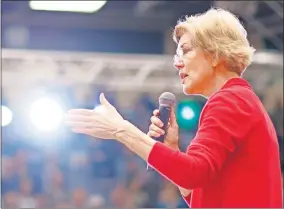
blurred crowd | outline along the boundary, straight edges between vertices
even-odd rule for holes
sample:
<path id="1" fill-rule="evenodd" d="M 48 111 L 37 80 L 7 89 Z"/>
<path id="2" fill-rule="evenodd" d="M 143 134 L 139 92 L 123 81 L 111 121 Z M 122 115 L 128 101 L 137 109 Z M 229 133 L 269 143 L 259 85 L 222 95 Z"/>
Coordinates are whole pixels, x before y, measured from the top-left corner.
<path id="1" fill-rule="evenodd" d="M 3 161 L 2 183 L 3 207 L 6 208 L 84 208 L 99 208 L 106 207 L 125 208 L 148 207 L 185 207 L 185 206 L 175 186 L 165 180 L 153 171 L 147 171 L 145 163 L 125 149 L 119 148 L 111 143 L 105 142 L 105 144 L 98 142 L 99 145 L 94 145 L 93 153 L 81 152 L 74 153 L 70 155 L 70 163 L 63 163 L 60 154 L 55 152 L 47 154 L 44 156 L 34 152 L 28 151 L 24 148 L 18 148 L 12 156 L 4 156 Z M 99 148 L 95 146 L 103 146 Z"/>
<path id="2" fill-rule="evenodd" d="M 158 208 L 186 208 L 187 206 L 181 197 L 176 187 L 166 179 L 154 171 L 147 171 L 145 162 L 121 145 L 112 140 L 100 140 L 74 134 L 67 136 L 68 140 L 61 140 L 61 143 L 43 147 L 33 145 L 27 141 L 5 134 L 2 141 L 2 207 L 6 209 L 11 208 L 98 208 L 106 207 L 125 208 L 149 207 Z M 270 114 L 278 133 L 280 145 L 283 148 L 283 97 L 271 96 L 278 90 L 279 86 L 269 89 L 261 97 Z M 152 109 L 145 105 L 137 105 L 132 111 L 131 116 L 121 111 L 123 115 L 127 115 L 128 119 L 145 132 L 147 131 L 149 119 L 151 117 Z M 181 131 L 180 136 L 181 145 L 183 150 L 187 146 L 194 134 L 189 132 Z"/>
<path id="3" fill-rule="evenodd" d="M 5 209 L 10 208 L 93 208 L 112 207 L 116 208 L 159 207 L 169 207 L 173 208 L 178 207 L 187 207 L 180 195 L 176 187 L 154 171 L 148 171 L 146 163 L 137 156 L 120 144 L 112 140 L 101 140 L 88 137 L 83 135 L 70 133 L 59 139 L 43 139 L 37 138 L 37 143 L 33 143 L 31 139 L 24 139 L 16 136 L 8 130 L 3 134 L 2 148 L 2 205 Z M 152 110 L 149 106 L 141 104 L 136 106 L 131 112 L 120 110 L 125 117 L 145 132 L 147 131 L 149 120 L 151 116 Z"/>

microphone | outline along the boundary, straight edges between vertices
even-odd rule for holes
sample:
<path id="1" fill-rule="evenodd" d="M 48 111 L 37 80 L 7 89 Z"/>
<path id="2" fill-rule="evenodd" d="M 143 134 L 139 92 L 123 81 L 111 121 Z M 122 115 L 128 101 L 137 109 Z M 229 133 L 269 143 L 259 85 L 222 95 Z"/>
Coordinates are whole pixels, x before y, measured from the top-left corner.
<path id="1" fill-rule="evenodd" d="M 163 142 L 166 135 L 166 131 L 168 124 L 170 116 L 171 106 L 173 106 L 175 104 L 176 100 L 174 94 L 173 94 L 169 92 L 165 92 L 161 94 L 159 98 L 159 113 L 158 117 L 162 122 L 165 125 L 161 128 L 165 131 L 165 134 L 160 136 L 161 137 L 154 137 L 152 138 L 160 142 Z"/>
<path id="2" fill-rule="evenodd" d="M 163 125 L 162 129 L 165 131 L 165 134 L 160 136 L 161 137 L 153 137 L 154 140 L 161 142 L 163 142 L 167 133 L 166 132 L 170 116 L 171 107 L 175 104 L 176 100 L 175 95 L 169 92 L 165 92 L 161 94 L 159 98 L 159 113 L 158 118 L 162 121 Z M 147 170 L 149 170 L 149 166 L 147 164 Z"/>

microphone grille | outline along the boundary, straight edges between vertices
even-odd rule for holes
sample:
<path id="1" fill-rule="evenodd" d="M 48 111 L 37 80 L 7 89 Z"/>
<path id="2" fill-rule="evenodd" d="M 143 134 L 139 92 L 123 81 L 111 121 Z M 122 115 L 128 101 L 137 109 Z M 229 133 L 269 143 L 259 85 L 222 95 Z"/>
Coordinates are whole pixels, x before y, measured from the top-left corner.
<path id="1" fill-rule="evenodd" d="M 161 94 L 159 98 L 159 103 L 161 106 L 165 106 L 169 107 L 173 105 L 174 103 L 175 105 L 176 100 L 175 95 L 170 92 L 165 92 Z"/>

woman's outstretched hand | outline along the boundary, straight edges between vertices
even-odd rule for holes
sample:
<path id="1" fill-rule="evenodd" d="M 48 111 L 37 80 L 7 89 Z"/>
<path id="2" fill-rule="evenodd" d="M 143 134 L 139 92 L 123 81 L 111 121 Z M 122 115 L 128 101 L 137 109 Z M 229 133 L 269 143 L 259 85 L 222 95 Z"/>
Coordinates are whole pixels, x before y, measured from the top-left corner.
<path id="1" fill-rule="evenodd" d="M 124 120 L 122 116 L 118 112 L 115 107 L 108 102 L 103 93 L 100 93 L 100 106 L 99 110 L 81 109 L 72 109 L 68 111 L 66 118 L 66 122 L 71 128 L 71 130 L 77 133 L 86 134 L 97 138 L 108 139 L 114 139 L 116 134 L 120 131 L 123 126 Z"/>

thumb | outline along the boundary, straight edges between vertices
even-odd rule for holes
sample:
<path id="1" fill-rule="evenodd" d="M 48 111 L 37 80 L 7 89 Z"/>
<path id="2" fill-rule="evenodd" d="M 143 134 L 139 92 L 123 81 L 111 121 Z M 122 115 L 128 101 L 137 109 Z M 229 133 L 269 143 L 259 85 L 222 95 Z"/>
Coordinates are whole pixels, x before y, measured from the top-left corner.
<path id="1" fill-rule="evenodd" d="M 171 107 L 170 118 L 170 122 L 172 126 L 175 125 L 173 126 L 177 125 L 176 117 L 175 110 L 175 106 L 173 106 Z"/>
<path id="2" fill-rule="evenodd" d="M 109 107 L 113 107 L 105 97 L 103 92 L 102 94 L 101 92 L 99 99 L 100 99 L 100 103 L 103 105 L 105 105 Z"/>

